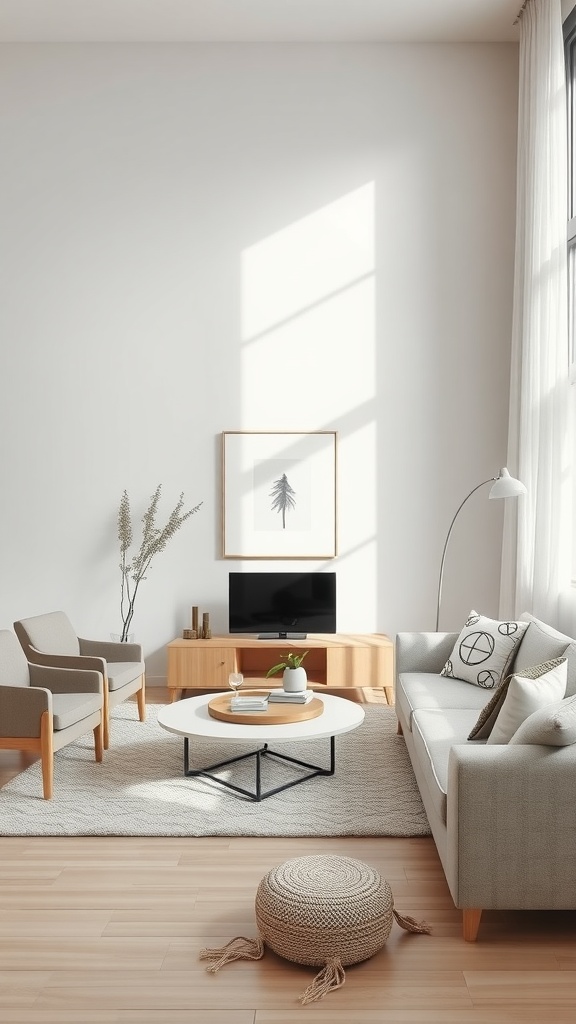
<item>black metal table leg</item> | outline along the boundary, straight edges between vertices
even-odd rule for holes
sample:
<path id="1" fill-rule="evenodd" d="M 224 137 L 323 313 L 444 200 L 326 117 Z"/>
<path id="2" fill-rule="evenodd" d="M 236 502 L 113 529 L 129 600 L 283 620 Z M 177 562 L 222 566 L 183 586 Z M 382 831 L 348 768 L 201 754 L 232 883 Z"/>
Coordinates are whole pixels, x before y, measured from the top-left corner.
<path id="1" fill-rule="evenodd" d="M 184 737 L 184 777 L 206 777 L 227 788 L 253 801 L 258 802 L 271 796 L 309 780 L 317 776 L 333 776 L 335 771 L 335 736 L 330 736 L 330 768 L 325 768 L 270 749 L 267 743 L 253 751 L 227 759 L 208 766 L 202 769 L 191 769 L 189 765 L 189 737 Z M 310 769 L 308 773 L 281 785 L 262 792 L 261 781 L 261 757 L 268 757 L 304 768 Z M 213 774 L 216 770 L 250 758 L 255 758 L 255 790 L 251 791 L 222 779 Z"/>

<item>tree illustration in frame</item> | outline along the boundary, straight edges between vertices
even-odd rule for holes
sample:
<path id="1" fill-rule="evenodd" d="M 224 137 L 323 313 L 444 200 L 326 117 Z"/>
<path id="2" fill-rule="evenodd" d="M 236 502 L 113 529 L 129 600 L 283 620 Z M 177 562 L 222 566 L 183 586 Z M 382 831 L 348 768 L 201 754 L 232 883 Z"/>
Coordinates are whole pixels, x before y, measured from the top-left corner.
<path id="1" fill-rule="evenodd" d="M 274 499 L 271 506 L 272 511 L 275 511 L 282 515 L 282 529 L 286 529 L 286 513 L 295 508 L 296 505 L 295 498 L 296 493 L 288 481 L 286 473 L 283 473 L 280 479 L 275 481 L 270 496 Z"/>
<path id="2" fill-rule="evenodd" d="M 335 431 L 289 431 L 227 431 L 223 433 L 222 467 L 223 477 L 222 525 L 223 529 L 223 557 L 228 558 L 331 558 L 336 556 L 336 461 L 337 435 Z"/>

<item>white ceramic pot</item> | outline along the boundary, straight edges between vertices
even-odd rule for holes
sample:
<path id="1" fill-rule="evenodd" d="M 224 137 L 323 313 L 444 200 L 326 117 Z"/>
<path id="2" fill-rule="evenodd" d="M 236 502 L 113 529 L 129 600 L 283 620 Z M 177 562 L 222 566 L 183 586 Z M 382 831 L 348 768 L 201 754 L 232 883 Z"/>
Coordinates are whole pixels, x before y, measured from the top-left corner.
<path id="1" fill-rule="evenodd" d="M 307 677 L 306 670 L 301 666 L 295 669 L 287 668 L 284 669 L 283 678 L 283 687 L 285 692 L 301 692 L 306 690 L 307 686 Z"/>

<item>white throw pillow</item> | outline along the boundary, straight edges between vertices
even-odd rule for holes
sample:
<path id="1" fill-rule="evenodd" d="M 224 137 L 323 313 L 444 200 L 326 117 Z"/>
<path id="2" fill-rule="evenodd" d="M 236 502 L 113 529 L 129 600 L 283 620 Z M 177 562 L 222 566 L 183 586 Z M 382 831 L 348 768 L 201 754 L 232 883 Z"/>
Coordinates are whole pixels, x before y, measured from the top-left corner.
<path id="1" fill-rule="evenodd" d="M 487 744 L 507 744 L 522 724 L 536 711 L 564 697 L 567 683 L 567 661 L 564 659 L 556 666 L 534 680 L 522 675 L 512 675 L 508 687 L 506 696 L 491 732 L 487 739 Z"/>
<path id="2" fill-rule="evenodd" d="M 525 677 L 534 680 L 544 676 L 552 669 L 561 664 L 564 659 L 557 658 L 539 665 L 535 665 L 509 675 L 501 683 L 493 692 L 490 698 L 481 711 L 478 719 L 469 734 L 468 739 L 486 739 L 490 734 L 505 700 L 510 682 L 514 675 Z"/>
<path id="3" fill-rule="evenodd" d="M 492 689 L 499 685 L 512 661 L 519 643 L 528 627 L 528 623 L 519 621 L 497 621 L 481 615 L 472 610 L 455 644 L 452 652 L 440 675 L 459 679 L 486 689 Z"/>
<path id="4" fill-rule="evenodd" d="M 510 740 L 510 744 L 535 744 L 555 746 L 571 745 L 576 743 L 576 694 L 550 704 L 536 711 L 525 720 Z"/>

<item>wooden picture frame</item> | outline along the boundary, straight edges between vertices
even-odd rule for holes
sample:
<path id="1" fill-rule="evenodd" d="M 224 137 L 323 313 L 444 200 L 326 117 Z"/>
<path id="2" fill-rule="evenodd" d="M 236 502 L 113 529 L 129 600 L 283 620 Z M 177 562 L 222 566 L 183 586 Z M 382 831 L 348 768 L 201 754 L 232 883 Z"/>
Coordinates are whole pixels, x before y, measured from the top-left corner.
<path id="1" fill-rule="evenodd" d="M 249 431 L 231 431 L 222 433 L 223 513 L 223 557 L 239 559 L 322 559 L 335 557 L 337 552 L 337 431 L 298 432 L 294 431 L 253 432 Z"/>

